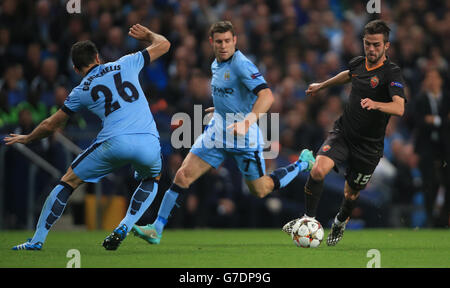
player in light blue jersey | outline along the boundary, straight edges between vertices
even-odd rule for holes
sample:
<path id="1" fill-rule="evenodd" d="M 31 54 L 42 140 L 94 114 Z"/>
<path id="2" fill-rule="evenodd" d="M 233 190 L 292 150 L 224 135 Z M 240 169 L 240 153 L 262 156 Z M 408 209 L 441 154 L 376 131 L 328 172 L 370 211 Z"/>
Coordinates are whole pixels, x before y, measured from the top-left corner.
<path id="1" fill-rule="evenodd" d="M 89 110 L 102 120 L 103 126 L 93 144 L 80 154 L 72 163 L 58 185 L 52 190 L 43 207 L 33 238 L 22 244 L 13 247 L 13 250 L 40 250 L 50 229 L 62 214 L 69 198 L 73 191 L 84 182 L 96 182 L 114 170 L 129 163 L 135 168 L 135 178 L 141 182 L 133 195 L 125 217 L 114 231 L 104 240 L 103 245 L 107 250 L 116 250 L 132 227 L 147 209 L 156 196 L 162 163 L 161 162 L 159 135 L 147 101 L 138 79 L 139 73 L 143 67 L 166 53 L 170 47 L 169 41 L 164 37 L 151 31 L 138 23 L 130 28 L 129 35 L 136 39 L 151 43 L 146 49 L 123 57 L 114 62 L 101 64 L 95 44 L 90 41 L 77 42 L 72 46 L 71 55 L 75 71 L 83 76 L 81 83 L 73 89 L 65 101 L 64 106 L 54 114 L 42 122 L 28 135 L 11 134 L 4 139 L 7 145 L 18 143 L 26 144 L 30 142 L 50 135 L 66 123 L 70 115 L 84 108 Z"/>
<path id="2" fill-rule="evenodd" d="M 215 54 L 215 59 L 211 66 L 212 74 L 211 87 L 214 106 L 214 115 L 203 134 L 197 138 L 193 146 L 175 176 L 173 183 L 164 196 L 155 223 L 144 226 L 133 226 L 132 230 L 135 234 L 151 244 L 159 244 L 163 229 L 174 206 L 179 206 L 188 187 L 197 179 L 213 167 L 217 168 L 227 157 L 232 157 L 243 175 L 250 190 L 253 194 L 261 198 L 275 190 L 286 186 L 302 171 L 309 171 L 315 161 L 311 151 L 303 149 L 298 161 L 286 167 L 277 169 L 269 175 L 265 175 L 265 164 L 262 152 L 263 144 L 261 132 L 257 124 L 258 118 L 269 110 L 274 100 L 272 93 L 265 80 L 255 65 L 242 54 L 236 47 L 237 38 L 230 21 L 221 21 L 212 25 L 209 39 Z"/>

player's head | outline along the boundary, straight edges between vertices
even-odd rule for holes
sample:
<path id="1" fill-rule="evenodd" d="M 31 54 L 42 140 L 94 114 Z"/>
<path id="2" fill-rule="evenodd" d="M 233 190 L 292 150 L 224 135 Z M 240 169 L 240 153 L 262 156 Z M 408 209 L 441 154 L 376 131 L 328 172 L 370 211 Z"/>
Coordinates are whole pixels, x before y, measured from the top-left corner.
<path id="1" fill-rule="evenodd" d="M 80 74 L 84 74 L 86 69 L 90 67 L 93 64 L 100 64 L 97 47 L 95 45 L 92 41 L 87 40 L 85 41 L 81 41 L 74 44 L 71 49 L 71 56 L 74 68 L 75 71 Z"/>
<path id="2" fill-rule="evenodd" d="M 368 61 L 372 63 L 378 63 L 379 61 L 385 54 L 390 45 L 389 38 L 390 29 L 384 21 L 380 20 L 375 20 L 370 22 L 364 27 L 363 40 L 365 54 Z"/>
<path id="3" fill-rule="evenodd" d="M 232 23 L 229 21 L 221 21 L 214 23 L 211 27 L 209 31 L 209 40 L 213 48 L 216 59 L 220 62 L 224 61 L 230 58 L 234 53 L 236 48 L 235 48 L 237 40 Z"/>

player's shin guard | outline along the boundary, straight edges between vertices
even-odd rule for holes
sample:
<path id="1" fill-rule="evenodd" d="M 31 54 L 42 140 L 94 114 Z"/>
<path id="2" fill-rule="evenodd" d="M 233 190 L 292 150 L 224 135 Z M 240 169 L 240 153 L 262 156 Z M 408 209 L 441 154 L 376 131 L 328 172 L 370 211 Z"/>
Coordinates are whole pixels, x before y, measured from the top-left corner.
<path id="1" fill-rule="evenodd" d="M 52 226 L 60 217 L 63 213 L 69 197 L 74 189 L 69 185 L 65 182 L 61 181 L 51 192 L 47 198 L 42 209 L 38 222 L 35 233 L 30 243 L 35 243 L 40 242 L 44 243 L 49 231 Z"/>
<path id="2" fill-rule="evenodd" d="M 355 208 L 357 200 L 353 200 L 344 198 L 339 211 L 336 217 L 340 224 L 341 223 L 345 222 L 351 215 L 354 208 Z"/>
<path id="3" fill-rule="evenodd" d="M 187 189 L 180 187 L 174 183 L 173 183 L 170 188 L 166 191 L 161 204 L 160 208 L 158 212 L 158 216 L 156 220 L 153 224 L 158 234 L 162 234 L 164 227 L 167 223 L 169 217 L 174 206 L 180 207 L 186 193 Z"/>
<path id="4" fill-rule="evenodd" d="M 315 180 L 309 175 L 306 183 L 304 188 L 305 198 L 305 210 L 306 208 L 305 214 L 310 217 L 315 217 L 316 215 L 318 204 L 319 203 L 323 188 L 323 180 L 321 181 L 317 181 Z"/>
<path id="5" fill-rule="evenodd" d="M 124 224 L 127 226 L 128 232 L 133 226 L 141 217 L 151 204 L 155 198 L 158 190 L 158 183 L 153 179 L 142 181 L 138 187 L 135 191 L 130 202 L 125 218 L 121 221 L 118 227 L 122 226 Z"/>
<path id="6" fill-rule="evenodd" d="M 275 170 L 269 175 L 272 179 L 274 183 L 274 190 L 276 190 L 282 188 L 286 186 L 298 175 L 301 170 L 297 163 L 295 163 L 285 167 L 279 168 Z M 300 164 L 306 165 L 308 165 L 304 163 Z"/>

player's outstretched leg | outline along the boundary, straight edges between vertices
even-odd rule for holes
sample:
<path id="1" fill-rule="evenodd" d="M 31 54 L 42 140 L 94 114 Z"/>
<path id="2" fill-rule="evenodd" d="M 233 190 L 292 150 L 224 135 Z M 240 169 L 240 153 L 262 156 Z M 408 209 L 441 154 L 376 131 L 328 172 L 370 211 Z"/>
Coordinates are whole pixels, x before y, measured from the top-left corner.
<path id="1" fill-rule="evenodd" d="M 12 248 L 12 250 L 41 250 L 43 245 L 44 244 L 42 242 L 32 243 L 29 242 L 33 239 L 29 238 L 28 237 L 27 242 L 17 245 Z"/>
<path id="2" fill-rule="evenodd" d="M 298 160 L 294 163 L 286 167 L 279 168 L 275 170 L 269 175 L 272 179 L 274 183 L 274 190 L 287 186 L 300 172 L 305 171 L 311 171 L 312 168 L 315 162 L 315 159 L 311 150 L 305 149 L 301 152 Z"/>
<path id="3" fill-rule="evenodd" d="M 108 236 L 107 236 L 103 242 L 102 246 L 107 250 L 116 250 L 121 243 L 126 237 L 128 232 L 128 227 L 124 224 L 117 228 Z"/>
<path id="4" fill-rule="evenodd" d="M 175 176 L 174 181 L 170 187 L 165 193 L 159 209 L 157 217 L 154 223 L 143 226 L 134 225 L 132 228 L 134 235 L 139 237 L 151 244 L 159 244 L 162 237 L 163 230 L 168 221 L 170 215 L 174 207 L 180 207 L 188 190 L 188 187 L 198 178 L 213 167 L 198 156 L 191 152 L 189 153 L 178 170 Z"/>
<path id="5" fill-rule="evenodd" d="M 135 225 L 131 228 L 134 235 L 139 237 L 151 244 L 159 244 L 162 237 L 162 234 L 164 227 L 167 223 L 172 210 L 175 206 L 179 207 L 182 205 L 182 201 L 187 190 L 186 188 L 183 188 L 174 183 L 173 183 L 169 189 L 165 193 L 158 212 L 158 215 L 154 223 L 143 226 L 139 226 Z"/>
<path id="6" fill-rule="evenodd" d="M 60 217 L 63 213 L 69 197 L 74 189 L 69 185 L 65 182 L 61 181 L 51 192 L 47 198 L 42 209 L 38 222 L 34 236 L 26 242 L 13 247 L 12 250 L 41 250 L 49 231 L 52 226 Z"/>
<path id="7" fill-rule="evenodd" d="M 359 196 L 359 191 L 351 188 L 346 181 L 344 191 L 344 198 L 339 211 L 335 218 L 331 228 L 331 230 L 327 238 L 327 246 L 334 246 L 343 238 L 343 234 L 350 217 L 353 210 L 356 205 L 356 202 Z"/>
<path id="8" fill-rule="evenodd" d="M 158 183 L 153 179 L 148 179 L 141 182 L 137 189 L 135 191 L 130 202 L 125 218 L 121 221 L 116 229 L 104 240 L 103 245 L 107 250 L 116 250 L 120 244 L 126 237 L 131 228 L 137 222 L 152 203 L 157 193 L 158 189 Z"/>
<path id="9" fill-rule="evenodd" d="M 339 223 L 335 221 L 332 225 L 331 230 L 327 237 L 327 241 L 326 242 L 328 246 L 334 246 L 343 238 L 343 234 L 345 230 L 346 225 L 348 221 L 349 220 L 347 220 L 343 222 L 339 222 Z"/>
<path id="10" fill-rule="evenodd" d="M 304 217 L 294 219 L 290 221 L 283 226 L 282 231 L 286 233 L 290 236 L 293 229 L 293 227 L 297 222 L 302 220 L 306 218 L 307 219 L 315 220 L 315 217 L 310 217 L 306 215 L 302 216 Z"/>
<path id="11" fill-rule="evenodd" d="M 298 160 L 297 163 L 302 162 L 306 163 L 309 165 L 303 169 L 301 170 L 303 171 L 307 171 L 307 172 L 311 171 L 312 168 L 315 162 L 315 159 L 312 151 L 307 149 L 303 149 L 301 152 Z"/>
<path id="12" fill-rule="evenodd" d="M 153 224 L 149 224 L 144 226 L 140 226 L 134 225 L 131 231 L 135 234 L 134 235 L 143 239 L 149 243 L 150 244 L 160 244 L 161 238 L 162 238 L 162 234 L 158 234 L 154 225 Z"/>
<path id="13" fill-rule="evenodd" d="M 324 183 L 324 179 L 331 170 L 335 165 L 334 161 L 330 158 L 326 156 L 322 155 L 318 155 L 314 164 L 314 166 L 311 170 L 304 187 L 305 205 L 305 214 L 310 217 L 315 217 L 322 192 Z"/>

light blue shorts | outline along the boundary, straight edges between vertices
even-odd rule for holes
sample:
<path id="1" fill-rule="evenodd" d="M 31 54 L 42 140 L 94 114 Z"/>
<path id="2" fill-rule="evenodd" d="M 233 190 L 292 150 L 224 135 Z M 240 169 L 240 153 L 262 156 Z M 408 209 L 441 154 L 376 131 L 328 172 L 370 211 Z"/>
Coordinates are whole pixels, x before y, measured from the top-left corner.
<path id="1" fill-rule="evenodd" d="M 114 136 L 102 142 L 95 142 L 78 156 L 72 163 L 71 166 L 74 172 L 79 178 L 85 182 L 92 182 L 96 183 L 102 178 L 116 169 L 128 164 L 131 164 L 135 170 L 135 177 L 138 181 L 148 178 L 156 178 L 161 172 L 162 167 L 161 150 L 159 139 L 155 136 L 151 134 L 131 134 L 127 135 Z"/>
<path id="2" fill-rule="evenodd" d="M 245 179 L 250 181 L 255 180 L 265 175 L 265 162 L 263 156 L 262 149 L 257 150 L 233 148 L 217 148 L 212 145 L 203 145 L 206 138 L 204 133 L 196 139 L 196 140 L 190 151 L 191 152 L 199 157 L 213 167 L 218 168 L 228 156 L 233 158 Z"/>

